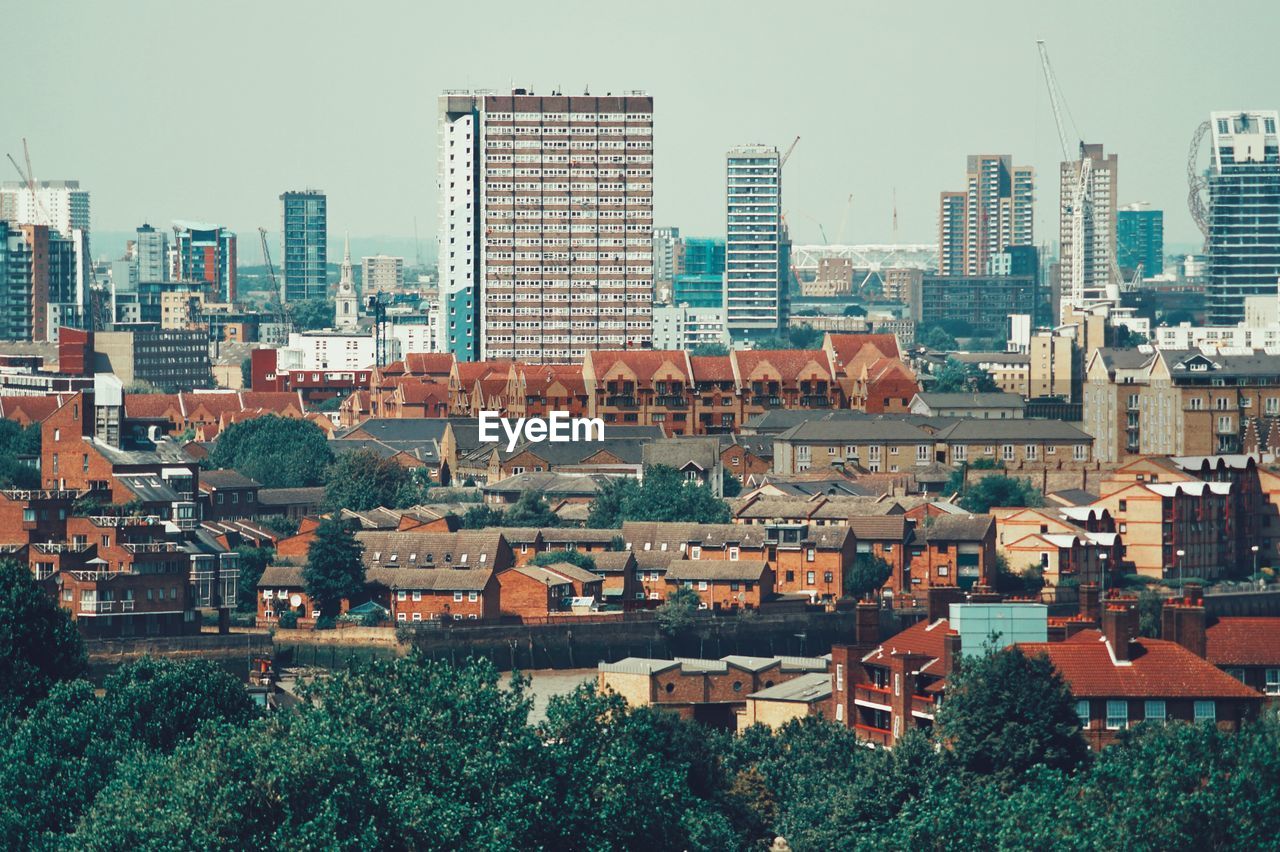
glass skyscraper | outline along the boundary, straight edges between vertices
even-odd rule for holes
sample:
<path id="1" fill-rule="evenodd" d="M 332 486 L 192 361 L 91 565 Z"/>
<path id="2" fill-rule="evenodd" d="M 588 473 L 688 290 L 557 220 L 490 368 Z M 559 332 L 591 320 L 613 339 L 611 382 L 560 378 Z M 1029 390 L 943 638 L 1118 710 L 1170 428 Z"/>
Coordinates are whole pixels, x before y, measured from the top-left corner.
<path id="1" fill-rule="evenodd" d="M 283 249 L 281 265 L 282 281 L 282 300 L 287 303 L 311 299 L 324 299 L 327 295 L 327 199 L 323 192 L 316 190 L 286 192 L 280 196 L 283 213 Z"/>
<path id="2" fill-rule="evenodd" d="M 1141 264 L 1143 277 L 1159 276 L 1163 271 L 1163 214 L 1161 210 L 1151 209 L 1149 204 L 1130 204 L 1117 212 L 1117 262 L 1123 274 L 1130 276 Z"/>

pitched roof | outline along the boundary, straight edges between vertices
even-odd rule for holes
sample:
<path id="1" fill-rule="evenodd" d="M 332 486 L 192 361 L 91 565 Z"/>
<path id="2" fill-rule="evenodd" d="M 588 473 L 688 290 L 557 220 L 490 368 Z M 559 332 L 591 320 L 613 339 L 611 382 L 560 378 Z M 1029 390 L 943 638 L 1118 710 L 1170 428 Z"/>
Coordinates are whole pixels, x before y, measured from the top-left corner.
<path id="1" fill-rule="evenodd" d="M 689 356 L 694 382 L 735 382 L 731 357 L 726 355 L 723 356 Z"/>
<path id="2" fill-rule="evenodd" d="M 931 522 L 916 529 L 916 539 L 922 541 L 983 541 L 994 532 L 995 520 L 993 516 L 984 514 L 974 515 L 959 515 L 949 514 L 934 517 Z"/>
<path id="3" fill-rule="evenodd" d="M 1117 662 L 1102 633 L 1096 630 L 1084 630 L 1065 642 L 1019 643 L 1018 647 L 1028 655 L 1044 654 L 1065 679 L 1073 695 L 1079 698 L 1239 698 L 1262 699 L 1260 694 L 1175 642 L 1144 638 L 1130 642 L 1130 662 Z"/>
<path id="4" fill-rule="evenodd" d="M 1222 617 L 1215 620 L 1206 629 L 1206 652 L 1208 661 L 1217 666 L 1265 666 L 1280 667 L 1280 617 Z"/>
<path id="5" fill-rule="evenodd" d="M 382 585 L 392 590 L 440 591 L 446 592 L 463 591 L 483 591 L 489 583 L 493 575 L 491 568 L 478 566 L 460 568 L 454 567 L 427 568 L 406 566 L 393 568 L 367 568 L 365 581 Z"/>
<path id="6" fill-rule="evenodd" d="M 258 588 L 275 587 L 303 587 L 302 566 L 275 565 L 264 568 L 257 586 Z"/>
<path id="7" fill-rule="evenodd" d="M 1031 419 L 958 419 L 950 426 L 937 433 L 936 440 L 948 442 L 997 443 L 1002 441 L 1019 442 L 1056 442 L 1080 444 L 1092 444 L 1094 440 L 1091 435 L 1063 421 Z"/>
<path id="8" fill-rule="evenodd" d="M 428 565 L 461 567 L 470 566 L 492 568 L 503 541 L 502 534 L 494 530 L 483 530 L 450 532 L 422 532 L 410 531 L 361 531 L 356 533 L 356 539 L 364 546 L 363 559 L 368 567 L 379 567 Z"/>
<path id="9" fill-rule="evenodd" d="M 232 469 L 201 470 L 199 480 L 202 491 L 206 485 L 212 489 L 235 488 L 252 488 L 259 487 L 260 483 Z"/>
<path id="10" fill-rule="evenodd" d="M 935 437 L 902 419 L 876 419 L 862 420 L 812 420 L 795 425 L 778 435 L 776 441 L 823 441 L 856 443 L 861 442 L 875 442 L 889 444 L 932 444 Z M 982 423 L 1012 423 L 1028 421 L 993 421 L 983 420 Z"/>
<path id="11" fill-rule="evenodd" d="M 258 493 L 258 505 L 275 506 L 304 505 L 322 505 L 326 498 L 326 490 L 323 486 L 311 487 L 261 489 Z"/>
<path id="12" fill-rule="evenodd" d="M 638 380 L 647 383 L 664 365 L 668 363 L 676 369 L 686 381 L 691 381 L 687 353 L 680 350 L 593 350 L 587 354 L 594 376 L 598 382 L 617 364 L 622 364 L 635 373 Z"/>
<path id="13" fill-rule="evenodd" d="M 595 573 L 588 571 L 568 562 L 558 562 L 548 565 L 525 565 L 513 569 L 527 576 L 550 585 L 558 585 L 572 582 L 589 583 L 601 582 L 603 577 Z"/>
<path id="14" fill-rule="evenodd" d="M 870 516 L 863 515 L 849 517 L 848 524 L 857 540 L 874 540 L 900 542 L 906 537 L 909 526 L 905 515 L 899 514 L 889 514 L 890 515 Z"/>
<path id="15" fill-rule="evenodd" d="M 667 566 L 666 578 L 672 580 L 747 581 L 752 582 L 759 581 L 768 567 L 768 563 L 762 560 L 704 560 L 674 559 Z"/>
<path id="16" fill-rule="evenodd" d="M 1018 394 L 999 392 L 965 393 L 921 392 L 915 397 L 931 408 L 955 409 L 960 408 L 980 410 L 989 409 L 1025 409 L 1025 399 Z"/>
<path id="17" fill-rule="evenodd" d="M 830 361 L 825 351 L 821 349 L 811 350 L 735 350 L 730 356 L 737 365 L 737 372 L 741 382 L 745 384 L 750 382 L 752 374 L 760 367 L 766 364 L 776 370 L 783 381 L 798 381 L 804 368 L 813 362 L 821 371 L 819 375 L 830 379 L 831 373 Z"/>
<path id="18" fill-rule="evenodd" d="M 814 672 L 800 675 L 782 683 L 751 694 L 747 698 L 758 700 L 809 703 L 827 700 L 831 695 L 832 691 L 830 674 L 823 672 Z"/>
<path id="19" fill-rule="evenodd" d="M 945 637 L 950 631 L 949 621 L 945 618 L 932 622 L 920 621 L 884 641 L 876 648 L 863 657 L 863 662 L 882 662 L 893 653 L 921 654 L 934 659 L 940 658 L 944 655 Z"/>
<path id="20" fill-rule="evenodd" d="M 867 347 L 872 347 L 882 356 L 890 358 L 900 358 L 901 354 L 896 335 L 892 334 L 846 334 L 828 333 L 827 338 L 839 365 L 848 365 Z"/>

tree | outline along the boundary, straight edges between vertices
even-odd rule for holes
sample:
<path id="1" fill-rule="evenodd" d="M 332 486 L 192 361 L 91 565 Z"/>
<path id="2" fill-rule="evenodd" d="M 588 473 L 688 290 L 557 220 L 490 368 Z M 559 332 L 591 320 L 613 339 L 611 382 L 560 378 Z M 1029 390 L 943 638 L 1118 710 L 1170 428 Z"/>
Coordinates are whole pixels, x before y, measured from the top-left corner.
<path id="1" fill-rule="evenodd" d="M 51 594 L 40 586 L 26 565 L 11 559 L 2 559 L 0 563 L 0 725 L 11 715 L 24 712 L 47 694 L 57 682 L 77 678 L 87 673 L 87 658 L 83 641 L 66 611 L 59 607 Z"/>
<path id="2" fill-rule="evenodd" d="M 844 578 L 844 590 L 847 597 L 862 598 L 871 593 L 879 591 L 892 575 L 892 565 L 874 553 L 862 553 L 857 555 Z"/>
<path id="3" fill-rule="evenodd" d="M 721 357 L 729 355 L 729 348 L 723 344 L 705 343 L 696 345 L 688 353 L 693 356 L 717 356 Z"/>
<path id="4" fill-rule="evenodd" d="M 861 305 L 853 304 L 849 304 L 843 310 L 842 315 L 846 317 L 863 316 L 867 316 L 867 309 Z"/>
<path id="5" fill-rule="evenodd" d="M 979 655 L 967 654 L 958 669 L 949 675 L 946 699 L 937 710 L 937 721 L 955 763 L 966 772 L 991 778 L 1010 789 L 1031 768 L 1041 766 L 1071 773 L 1085 762 L 1088 753 L 1070 691 L 1046 656 L 1029 657 L 1015 647 Z"/>
<path id="6" fill-rule="evenodd" d="M 0 421 L 0 488 L 38 488 L 40 483 L 40 476 L 37 468 L 23 459 L 39 460 L 41 452 L 41 429 L 39 423 L 33 423 L 25 428 L 15 421 L 5 419 Z"/>
<path id="7" fill-rule="evenodd" d="M 998 392 L 999 388 L 989 374 L 977 365 L 963 363 L 954 358 L 948 358 L 934 376 L 934 381 L 930 387 L 931 391 L 941 393 L 961 393 Z"/>
<path id="8" fill-rule="evenodd" d="M 242 388 L 247 390 L 252 389 L 252 360 L 251 356 L 247 356 L 241 361 L 240 368 Z"/>
<path id="9" fill-rule="evenodd" d="M 692 627 L 696 621 L 698 611 L 701 605 L 701 600 L 695 590 L 685 586 L 678 586 L 668 594 L 666 600 L 656 609 L 656 619 L 660 630 L 670 636 L 675 636 Z"/>
<path id="10" fill-rule="evenodd" d="M 506 515 L 502 510 L 487 504 L 479 504 L 469 508 L 461 520 L 461 528 L 466 529 L 482 529 L 494 527 L 501 527 L 506 525 Z"/>
<path id="11" fill-rule="evenodd" d="M 568 563 L 587 571 L 595 572 L 596 568 L 595 560 L 588 554 L 577 550 L 550 550 L 537 554 L 529 563 L 533 565 L 543 566 L 561 563 Z"/>
<path id="12" fill-rule="evenodd" d="M 1164 602 L 1162 597 L 1150 588 L 1143 588 L 1138 592 L 1137 606 L 1139 614 L 1139 635 L 1151 638 L 1160 638 Z"/>
<path id="13" fill-rule="evenodd" d="M 326 399 L 315 405 L 311 406 L 311 410 L 317 412 L 335 412 L 340 410 L 345 397 L 338 395 Z"/>
<path id="14" fill-rule="evenodd" d="M 302 573 L 306 594 L 318 607 L 322 616 L 333 617 L 339 613 L 343 599 L 349 600 L 362 594 L 365 587 L 365 569 L 362 557 L 363 546 L 343 522 L 335 518 L 328 518 L 321 521 L 308 548 L 307 561 Z"/>
<path id="15" fill-rule="evenodd" d="M 259 525 L 280 537 L 290 537 L 297 533 L 299 523 L 297 519 L 288 517 L 283 515 L 275 515 L 262 518 L 258 521 Z"/>
<path id="16" fill-rule="evenodd" d="M 955 351 L 958 347 L 955 337 L 939 326 L 933 326 L 920 338 L 920 342 L 929 349 L 944 351 Z"/>
<path id="17" fill-rule="evenodd" d="M 324 299 L 311 299 L 293 303 L 288 310 L 289 318 L 296 329 L 304 331 L 333 327 L 335 315 L 334 302 Z"/>
<path id="18" fill-rule="evenodd" d="M 412 470 L 390 458 L 383 458 L 371 449 L 360 449 L 340 455 L 327 472 L 326 501 L 331 510 L 349 509 L 353 511 L 365 511 L 379 507 L 402 508 L 422 503 L 424 496 Z"/>
<path id="19" fill-rule="evenodd" d="M 960 506 L 972 512 L 979 513 L 988 512 L 991 507 L 1038 507 L 1043 505 L 1043 494 L 1031 484 L 1030 479 L 1013 477 L 1001 474 L 987 476 L 970 485 L 959 502 Z"/>
<path id="20" fill-rule="evenodd" d="M 643 481 L 618 477 L 604 484 L 592 504 L 587 525 L 597 528 L 619 528 L 624 521 L 684 521 L 692 523 L 728 523 L 730 519 L 728 504 L 713 495 L 707 485 L 687 481 L 679 471 L 665 465 L 654 465 L 645 468 Z"/>
<path id="21" fill-rule="evenodd" d="M 505 512 L 504 525 L 514 527 L 556 527 L 560 525 L 560 518 L 553 512 L 540 492 L 532 490 L 522 492 L 516 503 Z"/>
<path id="22" fill-rule="evenodd" d="M 317 486 L 324 484 L 324 473 L 334 458 L 324 433 L 310 420 L 267 415 L 232 424 L 220 433 L 210 458 L 215 468 L 232 468 L 270 488 Z"/>
<path id="23" fill-rule="evenodd" d="M 722 493 L 725 498 L 733 498 L 740 495 L 743 487 L 742 482 L 739 478 L 726 469 L 723 474 Z"/>
<path id="24" fill-rule="evenodd" d="M 249 612 L 256 611 L 258 594 L 257 585 L 266 567 L 270 565 L 276 553 L 272 547 L 255 547 L 248 545 L 240 545 L 234 549 L 239 554 L 238 607 L 241 611 Z"/>

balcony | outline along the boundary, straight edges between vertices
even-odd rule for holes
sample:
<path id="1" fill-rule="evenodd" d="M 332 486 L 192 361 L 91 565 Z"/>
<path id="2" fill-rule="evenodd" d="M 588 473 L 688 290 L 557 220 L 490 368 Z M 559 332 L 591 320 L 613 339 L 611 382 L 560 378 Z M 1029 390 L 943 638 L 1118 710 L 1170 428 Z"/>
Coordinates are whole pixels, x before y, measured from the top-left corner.
<path id="1" fill-rule="evenodd" d="M 46 554 L 81 553 L 88 551 L 91 546 L 86 543 L 50 542 L 44 542 L 40 543 L 35 543 L 34 546 L 38 552 Z"/>
<path id="2" fill-rule="evenodd" d="M 606 397 L 605 404 L 610 407 L 620 407 L 624 408 L 637 406 L 636 400 L 635 396 L 612 395 Z"/>
<path id="3" fill-rule="evenodd" d="M 158 515 L 91 515 L 90 520 L 95 526 L 106 527 L 145 526 L 161 523 Z"/>
<path id="4" fill-rule="evenodd" d="M 689 405 L 687 398 L 683 396 L 674 396 L 669 395 L 665 396 L 659 396 L 655 398 L 655 405 L 668 408 L 685 408 Z"/>
<path id="5" fill-rule="evenodd" d="M 932 719 L 936 708 L 936 700 L 933 696 L 915 695 L 911 695 L 911 708 L 912 714 Z"/>
<path id="6" fill-rule="evenodd" d="M 107 600 L 103 601 L 86 601 L 82 600 L 80 603 L 80 612 L 83 614 L 108 614 L 113 612 L 116 601 Z"/>
<path id="7" fill-rule="evenodd" d="M 748 398 L 748 404 L 758 406 L 769 408 L 777 408 L 782 406 L 783 402 L 782 398 L 778 396 L 754 395 Z"/>
<path id="8" fill-rule="evenodd" d="M 10 499 L 16 501 L 71 501 L 77 498 L 77 492 L 69 490 L 45 489 L 5 489 L 1 492 Z"/>
<path id="9" fill-rule="evenodd" d="M 887 707 L 890 703 L 890 690 L 886 687 L 879 687 L 869 684 L 859 684 L 854 686 L 854 694 L 855 702 L 864 702 L 878 708 Z"/>
<path id="10" fill-rule="evenodd" d="M 810 395 L 801 397 L 800 402 L 801 406 L 805 408 L 829 408 L 832 404 L 830 400 L 827 396 L 822 396 Z"/>
<path id="11" fill-rule="evenodd" d="M 128 542 L 121 545 L 126 552 L 137 554 L 168 553 L 177 552 L 179 547 L 176 542 L 166 541 L 158 542 Z"/>
<path id="12" fill-rule="evenodd" d="M 892 736 L 889 730 L 874 727 L 858 723 L 854 727 L 858 735 L 862 740 L 886 747 L 890 745 L 892 740 Z"/>

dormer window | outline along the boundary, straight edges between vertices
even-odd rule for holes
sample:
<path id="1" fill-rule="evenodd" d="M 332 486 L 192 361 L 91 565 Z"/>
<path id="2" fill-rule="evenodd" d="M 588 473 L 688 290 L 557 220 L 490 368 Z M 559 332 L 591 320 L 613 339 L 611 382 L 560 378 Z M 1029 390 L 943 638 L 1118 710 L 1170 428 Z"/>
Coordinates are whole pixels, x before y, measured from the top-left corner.
<path id="1" fill-rule="evenodd" d="M 373 555 L 373 559 L 375 562 L 380 560 L 381 555 L 380 551 L 376 551 Z"/>
<path id="2" fill-rule="evenodd" d="M 398 554 L 397 554 L 392 553 L 389 557 L 389 562 L 394 562 L 398 561 Z"/>

